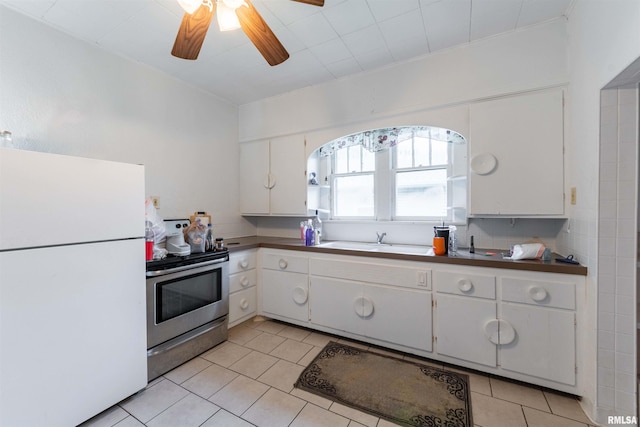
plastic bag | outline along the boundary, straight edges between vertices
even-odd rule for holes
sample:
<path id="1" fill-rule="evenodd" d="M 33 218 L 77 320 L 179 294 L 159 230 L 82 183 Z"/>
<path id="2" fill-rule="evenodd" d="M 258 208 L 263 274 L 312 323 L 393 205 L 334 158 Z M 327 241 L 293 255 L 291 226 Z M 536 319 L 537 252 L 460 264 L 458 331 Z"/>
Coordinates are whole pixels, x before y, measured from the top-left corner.
<path id="1" fill-rule="evenodd" d="M 151 222 L 152 226 L 152 230 L 154 234 L 154 244 L 157 244 L 166 239 L 166 228 L 163 219 L 159 215 L 156 208 L 153 205 L 151 198 L 147 198 L 145 201 L 145 220 Z"/>
<path id="2" fill-rule="evenodd" d="M 545 250 L 545 246 L 539 243 L 533 243 L 527 244 L 514 245 L 512 254 L 509 258 L 513 260 L 530 259 L 536 259 L 541 258 Z"/>
<path id="3" fill-rule="evenodd" d="M 191 253 L 198 253 L 205 252 L 206 245 L 207 227 L 200 220 L 199 218 L 196 218 L 196 221 L 190 224 L 184 231 L 185 237 L 185 241 L 190 244 L 191 249 Z"/>

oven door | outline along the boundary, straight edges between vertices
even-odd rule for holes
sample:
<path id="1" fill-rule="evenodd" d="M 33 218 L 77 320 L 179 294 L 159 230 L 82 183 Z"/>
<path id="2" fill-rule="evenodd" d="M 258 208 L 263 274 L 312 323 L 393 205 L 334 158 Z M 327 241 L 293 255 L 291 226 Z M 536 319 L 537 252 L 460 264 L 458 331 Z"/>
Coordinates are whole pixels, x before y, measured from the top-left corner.
<path id="1" fill-rule="evenodd" d="M 228 273 L 228 263 L 226 259 L 206 262 L 207 265 L 196 264 L 192 266 L 166 270 L 156 276 L 147 278 L 146 282 L 147 304 L 147 343 L 148 349 L 215 320 L 223 318 L 228 315 L 228 298 L 229 294 Z"/>

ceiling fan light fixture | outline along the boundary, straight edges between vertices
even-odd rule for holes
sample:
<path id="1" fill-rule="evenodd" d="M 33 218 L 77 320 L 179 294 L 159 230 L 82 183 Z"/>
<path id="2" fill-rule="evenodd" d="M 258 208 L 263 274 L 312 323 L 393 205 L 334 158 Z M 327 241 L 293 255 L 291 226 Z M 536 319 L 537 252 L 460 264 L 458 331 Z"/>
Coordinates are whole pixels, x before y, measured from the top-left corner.
<path id="1" fill-rule="evenodd" d="M 218 2 L 217 11 L 217 19 L 220 31 L 229 31 L 241 28 L 241 26 L 237 16 L 235 12 L 235 8 L 229 7 L 226 1 Z"/>
<path id="2" fill-rule="evenodd" d="M 176 0 L 186 13 L 191 14 L 197 10 L 202 4 L 204 0 Z"/>

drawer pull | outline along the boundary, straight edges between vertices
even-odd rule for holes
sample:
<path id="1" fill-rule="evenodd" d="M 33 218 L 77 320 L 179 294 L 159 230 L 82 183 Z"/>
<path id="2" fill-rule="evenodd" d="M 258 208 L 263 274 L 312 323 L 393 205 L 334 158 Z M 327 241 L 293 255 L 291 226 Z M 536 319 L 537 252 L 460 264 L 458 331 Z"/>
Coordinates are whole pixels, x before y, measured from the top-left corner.
<path id="1" fill-rule="evenodd" d="M 537 302 L 541 302 L 545 300 L 548 296 L 548 293 L 545 288 L 538 286 L 532 286 L 528 288 L 528 293 L 532 300 L 536 301 Z"/>
<path id="2" fill-rule="evenodd" d="M 465 293 L 469 292 L 473 290 L 473 285 L 471 281 L 467 279 L 460 279 L 458 282 L 458 287 L 461 292 L 465 292 Z"/>
<path id="3" fill-rule="evenodd" d="M 354 310 L 356 311 L 357 315 L 363 318 L 366 318 L 372 315 L 374 311 L 374 307 L 373 302 L 370 298 L 364 297 L 357 297 L 354 302 Z"/>
<path id="4" fill-rule="evenodd" d="M 245 276 L 243 276 L 240 281 L 241 286 L 247 288 L 250 283 L 249 279 Z"/>
<path id="5" fill-rule="evenodd" d="M 244 299 L 241 299 L 240 304 L 239 304 L 241 309 L 244 310 L 245 310 L 249 307 L 249 303 L 247 299 L 246 298 L 242 298 Z"/>
<path id="6" fill-rule="evenodd" d="M 293 289 L 293 298 L 294 302 L 300 305 L 304 304 L 307 302 L 308 296 L 306 289 L 302 287 L 299 286 Z"/>
<path id="7" fill-rule="evenodd" d="M 287 261 L 284 259 L 280 259 L 279 261 L 279 265 L 280 269 L 286 269 L 288 265 Z"/>
<path id="8" fill-rule="evenodd" d="M 242 269 L 246 269 L 247 268 L 249 264 L 247 260 L 245 259 L 244 259 L 240 261 L 239 264 Z"/>

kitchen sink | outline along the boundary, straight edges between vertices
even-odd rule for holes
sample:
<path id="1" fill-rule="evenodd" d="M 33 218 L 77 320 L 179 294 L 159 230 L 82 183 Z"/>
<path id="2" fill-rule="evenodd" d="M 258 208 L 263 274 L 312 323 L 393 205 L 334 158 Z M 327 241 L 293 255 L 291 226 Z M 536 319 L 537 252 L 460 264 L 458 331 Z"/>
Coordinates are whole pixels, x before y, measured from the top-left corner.
<path id="1" fill-rule="evenodd" d="M 338 241 L 332 241 L 330 242 L 326 242 L 319 245 L 321 247 L 346 250 L 350 250 L 374 252 L 398 253 L 407 254 L 428 255 L 432 250 L 432 248 L 426 246 L 408 245 L 383 244 L 360 242 Z"/>

